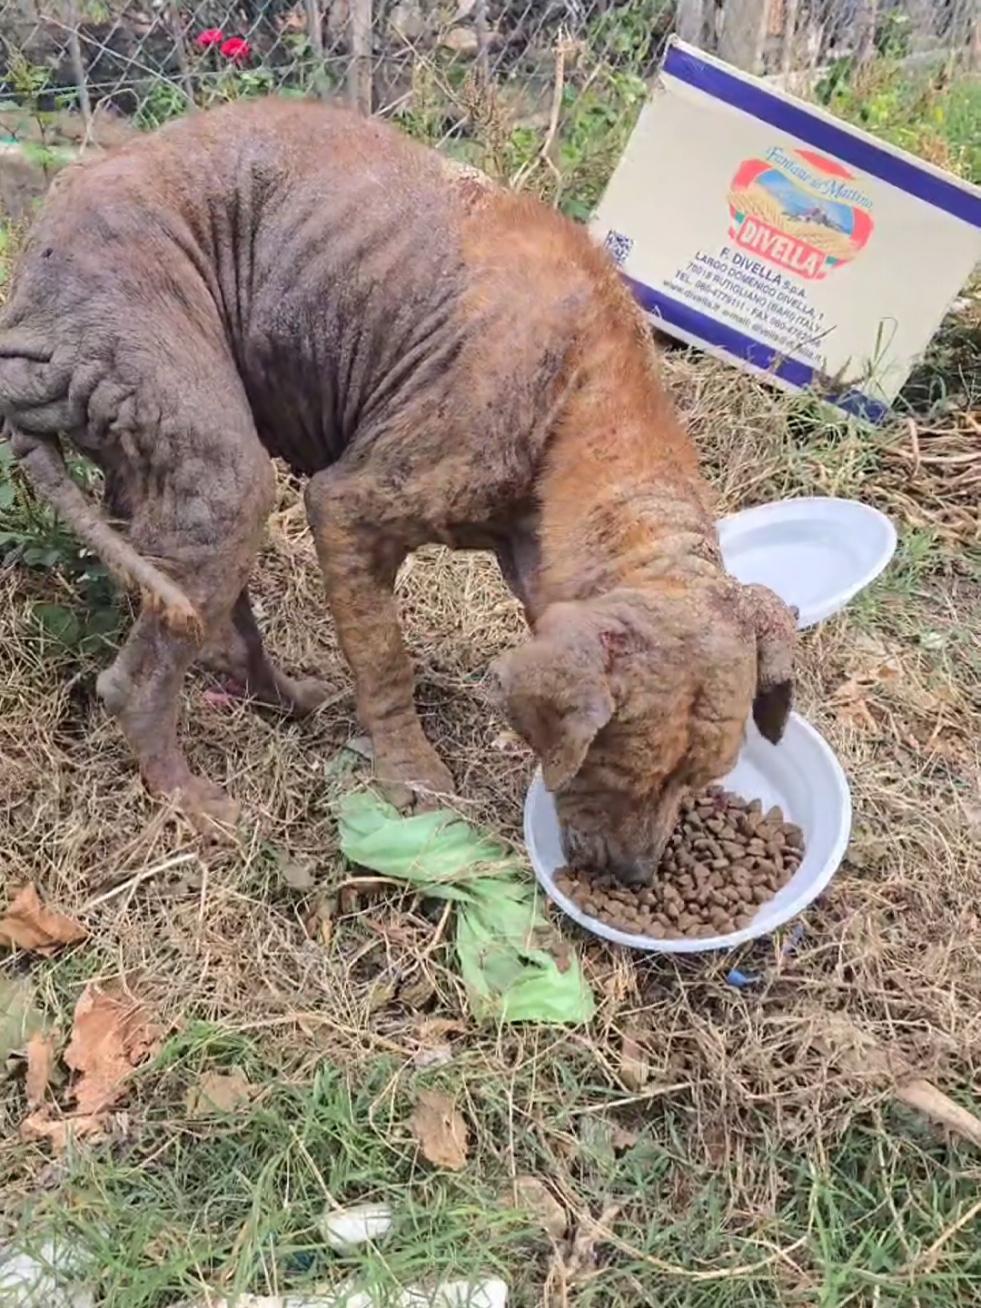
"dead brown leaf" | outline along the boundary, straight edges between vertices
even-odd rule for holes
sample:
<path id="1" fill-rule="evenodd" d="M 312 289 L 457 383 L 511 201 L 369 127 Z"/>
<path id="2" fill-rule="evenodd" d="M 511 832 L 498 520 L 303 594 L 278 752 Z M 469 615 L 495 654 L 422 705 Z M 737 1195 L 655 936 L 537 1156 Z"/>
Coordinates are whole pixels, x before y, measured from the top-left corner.
<path id="1" fill-rule="evenodd" d="M 636 1131 L 614 1124 L 611 1136 L 611 1143 L 615 1152 L 622 1152 L 628 1150 L 636 1145 L 640 1139 L 640 1133 Z"/>
<path id="2" fill-rule="evenodd" d="M 965 802 L 962 806 L 967 827 L 972 837 L 981 841 L 981 802 Z"/>
<path id="3" fill-rule="evenodd" d="M 650 1068 L 648 1060 L 637 1040 L 631 1035 L 625 1034 L 622 1041 L 619 1068 L 621 1081 L 628 1090 L 638 1092 L 644 1088 L 650 1078 Z"/>
<path id="4" fill-rule="evenodd" d="M 35 1109 L 44 1101 L 52 1076 L 54 1064 L 54 1045 L 51 1037 L 42 1033 L 37 1033 L 31 1038 L 26 1047 L 26 1060 L 27 1064 L 25 1086 L 27 1102 L 30 1109 Z"/>
<path id="5" fill-rule="evenodd" d="M 878 687 L 900 684 L 904 678 L 904 670 L 898 657 L 892 655 L 870 665 L 841 683 L 833 693 L 832 700 L 838 719 L 843 723 L 862 730 L 876 730 L 878 725 L 869 703 L 869 694 L 873 695 Z"/>
<path id="6" fill-rule="evenodd" d="M 279 865 L 279 874 L 284 883 L 291 888 L 298 891 L 307 891 L 313 889 L 316 883 L 314 868 L 309 860 L 298 858 L 284 858 Z"/>
<path id="7" fill-rule="evenodd" d="M 450 1098 L 439 1090 L 420 1090 L 411 1120 L 411 1127 L 426 1159 L 435 1166 L 454 1171 L 462 1170 L 467 1163 L 468 1131 L 465 1121 Z"/>
<path id="8" fill-rule="evenodd" d="M 612 1236 L 612 1225 L 619 1213 L 621 1204 L 609 1204 L 603 1210 L 598 1219 L 594 1219 L 588 1212 L 581 1215 L 580 1224 L 571 1236 L 571 1246 L 568 1251 L 557 1250 L 555 1256 L 555 1267 L 559 1277 L 560 1291 L 565 1302 L 565 1286 L 573 1284 L 582 1277 L 588 1277 L 594 1266 L 596 1246 Z"/>
<path id="9" fill-rule="evenodd" d="M 152 1023 L 144 1006 L 119 986 L 100 987 L 90 982 L 76 1005 L 72 1036 L 64 1057 L 65 1063 L 79 1075 L 72 1090 L 77 1114 L 82 1117 L 101 1114 L 120 1098 L 135 1067 L 153 1055 L 159 1046 L 160 1032 Z"/>
<path id="10" fill-rule="evenodd" d="M 893 655 L 883 660 L 870 669 L 865 675 L 868 680 L 885 684 L 900 682 L 905 674 L 900 660 L 897 656 Z"/>
<path id="11" fill-rule="evenodd" d="M 410 981 L 400 987 L 398 994 L 399 1001 L 408 1007 L 417 1010 L 423 1008 L 432 998 L 435 993 L 435 984 L 432 978 L 427 972 L 423 971 Z"/>
<path id="12" fill-rule="evenodd" d="M 333 931 L 333 920 L 336 906 L 333 897 L 328 895 L 322 895 L 317 897 L 313 908 L 306 918 L 304 924 L 305 931 L 309 938 L 317 941 L 326 948 L 330 947 Z"/>
<path id="13" fill-rule="evenodd" d="M 962 1137 L 981 1147 L 981 1120 L 927 1080 L 916 1075 L 901 1052 L 889 1046 L 885 1046 L 845 1015 L 827 1013 L 816 1016 L 816 1036 L 821 1045 L 834 1052 L 844 1072 L 859 1081 L 876 1080 L 889 1082 L 895 1097 L 953 1133 Z"/>
<path id="14" fill-rule="evenodd" d="M 17 948 L 48 956 L 64 945 L 74 943 L 87 938 L 88 932 L 80 923 L 67 916 L 45 907 L 33 883 L 27 883 L 15 896 L 0 921 L 0 944 L 9 948 Z"/>
<path id="15" fill-rule="evenodd" d="M 509 1206 L 526 1210 L 537 1222 L 546 1233 L 556 1239 L 562 1238 L 566 1232 L 568 1220 L 565 1208 L 540 1178 L 529 1174 L 515 1176 L 513 1183 L 513 1190 L 503 1197 Z"/>
<path id="16" fill-rule="evenodd" d="M 185 1101 L 188 1116 L 193 1119 L 210 1116 L 216 1113 L 231 1113 L 250 1101 L 254 1092 L 254 1087 L 240 1069 L 234 1068 L 227 1073 L 210 1072 L 204 1075 L 198 1084 L 189 1089 Z"/>
<path id="17" fill-rule="evenodd" d="M 413 1057 L 414 1065 L 420 1069 L 424 1069 L 444 1066 L 450 1063 L 453 1057 L 452 1047 L 448 1044 L 443 1044 L 430 1047 L 422 1048 L 416 1051 Z"/>
<path id="18" fill-rule="evenodd" d="M 106 1126 L 106 1115 L 74 1115 L 54 1117 L 48 1108 L 42 1107 L 31 1114 L 21 1123 L 20 1132 L 21 1138 L 27 1141 L 47 1141 L 56 1153 L 63 1153 L 71 1141 L 83 1139 L 94 1140 L 105 1134 Z"/>
<path id="19" fill-rule="evenodd" d="M 414 1024 L 414 1034 L 419 1041 L 424 1043 L 436 1041 L 447 1036 L 465 1034 L 467 1030 L 466 1024 L 453 1019 L 439 1017 L 422 1019 Z"/>
<path id="20" fill-rule="evenodd" d="M 841 723 L 862 730 L 876 731 L 878 727 L 865 696 L 861 693 L 857 683 L 851 682 L 842 685 L 834 697 L 834 707 L 836 716 Z"/>

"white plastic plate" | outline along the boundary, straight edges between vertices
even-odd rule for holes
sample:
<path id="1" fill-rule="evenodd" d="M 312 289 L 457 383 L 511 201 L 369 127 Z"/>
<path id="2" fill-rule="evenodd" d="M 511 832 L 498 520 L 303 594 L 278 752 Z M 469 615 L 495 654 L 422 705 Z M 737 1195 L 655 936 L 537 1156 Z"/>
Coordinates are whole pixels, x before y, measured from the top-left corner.
<path id="1" fill-rule="evenodd" d="M 536 876 L 549 897 L 586 930 L 614 942 L 641 950 L 671 953 L 693 953 L 728 948 L 769 933 L 802 912 L 827 886 L 843 858 L 851 830 L 851 802 L 848 784 L 836 756 L 819 733 L 800 716 L 792 712 L 781 744 L 774 746 L 762 738 L 752 722 L 735 768 L 720 784 L 747 800 L 760 799 L 765 809 L 779 803 L 786 820 L 802 827 L 806 853 L 796 873 L 771 901 L 761 905 L 750 925 L 736 932 L 709 938 L 671 940 L 631 935 L 612 928 L 585 913 L 555 886 L 554 875 L 565 864 L 554 800 L 545 787 L 540 772 L 536 772 L 525 801 L 524 836 Z"/>
<path id="2" fill-rule="evenodd" d="M 853 597 L 883 571 L 895 551 L 897 537 L 892 523 L 880 511 L 853 500 L 815 497 L 771 502 L 727 517 L 716 523 L 725 569 L 745 584 L 762 583 L 799 611 L 798 629 L 805 629 L 841 610 Z"/>

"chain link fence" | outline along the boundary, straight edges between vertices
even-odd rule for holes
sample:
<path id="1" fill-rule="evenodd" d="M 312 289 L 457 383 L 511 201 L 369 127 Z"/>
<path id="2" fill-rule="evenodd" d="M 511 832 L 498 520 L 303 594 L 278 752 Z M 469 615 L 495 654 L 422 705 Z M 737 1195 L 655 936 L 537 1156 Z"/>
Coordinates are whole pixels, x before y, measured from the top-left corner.
<path id="1" fill-rule="evenodd" d="M 193 108 L 266 92 L 348 98 L 363 109 L 398 117 L 408 130 L 508 176 L 561 174 L 555 151 L 571 151 L 577 167 L 588 137 L 604 157 L 585 161 L 600 177 L 607 157 L 620 149 L 671 31 L 753 72 L 805 76 L 841 57 L 863 59 L 884 51 L 897 58 L 952 57 L 978 63 L 981 0 L 631 0 L 271 0 L 0 0 L 0 151 L 30 146 L 52 152 L 87 144 L 111 145 L 134 130 L 150 128 Z M 586 178 L 582 203 L 588 204 L 593 189 Z"/>

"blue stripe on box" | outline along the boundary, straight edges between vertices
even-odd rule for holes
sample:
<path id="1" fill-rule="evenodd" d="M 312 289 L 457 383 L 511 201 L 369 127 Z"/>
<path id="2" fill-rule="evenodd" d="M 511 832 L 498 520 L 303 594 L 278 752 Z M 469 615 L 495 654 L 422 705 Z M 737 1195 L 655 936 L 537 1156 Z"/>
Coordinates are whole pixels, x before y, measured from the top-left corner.
<path id="1" fill-rule="evenodd" d="M 654 317 L 674 326 L 698 340 L 802 390 L 812 386 L 815 381 L 815 369 L 806 363 L 788 356 L 768 345 L 624 274 L 624 278 L 641 306 Z M 822 400 L 867 421 L 877 423 L 887 416 L 889 409 L 887 405 L 857 390 L 850 390 L 839 394 L 816 392 Z"/>
<path id="2" fill-rule="evenodd" d="M 869 141 L 864 140 L 798 104 L 774 95 L 756 82 L 749 81 L 676 45 L 671 45 L 661 66 L 664 73 L 794 136 L 801 141 L 900 189 L 977 228 L 981 228 L 981 192 L 976 188 L 958 185 L 920 167 L 911 159 L 898 156 Z"/>

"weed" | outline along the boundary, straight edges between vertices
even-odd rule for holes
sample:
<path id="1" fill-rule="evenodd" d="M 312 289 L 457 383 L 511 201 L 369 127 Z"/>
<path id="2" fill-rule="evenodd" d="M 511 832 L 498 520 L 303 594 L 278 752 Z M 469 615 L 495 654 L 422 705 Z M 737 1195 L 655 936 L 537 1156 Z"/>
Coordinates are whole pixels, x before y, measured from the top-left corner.
<path id="1" fill-rule="evenodd" d="M 898 146 L 976 182 L 981 181 L 981 139 L 977 126 L 981 112 L 981 79 L 967 75 L 953 76 L 946 65 L 932 72 L 911 72 L 887 55 L 859 67 L 849 59 L 837 60 L 815 89 L 816 98 L 838 116 Z"/>
<path id="2" fill-rule="evenodd" d="M 7 565 L 18 564 L 32 570 L 57 572 L 66 579 L 70 603 L 39 600 L 31 605 L 30 624 L 40 640 L 57 648 L 82 654 L 96 653 L 113 644 L 121 622 L 116 589 L 102 563 L 78 542 L 50 507 L 33 495 L 16 469 L 9 443 L 0 443 L 0 563 Z M 97 492 L 101 480 L 91 465 L 77 459 L 69 464 L 73 476 L 88 493 Z"/>
<path id="3" fill-rule="evenodd" d="M 172 119 L 184 114 L 189 108 L 187 95 L 181 87 L 171 82 L 162 79 L 153 83 L 142 100 L 134 117 L 135 125 L 144 130 L 154 130 Z"/>
<path id="4" fill-rule="evenodd" d="M 585 222 L 593 211 L 629 137 L 647 94 L 646 83 L 634 73 L 603 67 L 584 89 L 568 88 L 566 92 L 566 111 L 560 136 L 559 169 L 562 175 L 561 206 L 568 215 Z"/>

